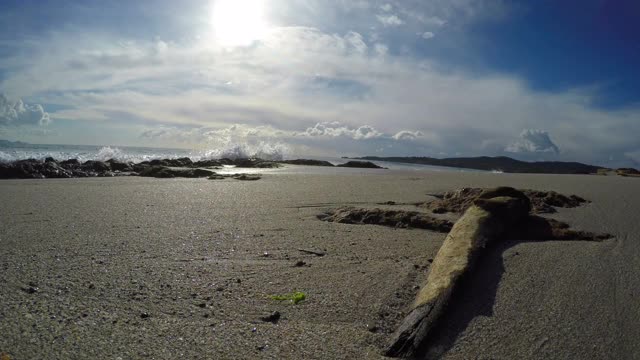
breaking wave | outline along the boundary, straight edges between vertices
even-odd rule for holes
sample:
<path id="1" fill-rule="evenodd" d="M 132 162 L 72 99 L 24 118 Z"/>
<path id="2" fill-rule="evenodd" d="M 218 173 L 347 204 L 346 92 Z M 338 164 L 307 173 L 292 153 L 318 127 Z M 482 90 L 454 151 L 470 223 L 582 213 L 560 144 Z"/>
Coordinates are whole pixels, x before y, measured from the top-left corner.
<path id="1" fill-rule="evenodd" d="M 218 148 L 202 150 L 174 149 L 131 147 L 99 146 L 47 145 L 22 145 L 13 147 L 9 146 L 0 148 L 0 162 L 8 162 L 27 159 L 44 159 L 50 156 L 58 161 L 72 159 L 77 159 L 82 162 L 89 160 L 105 161 L 111 159 L 126 162 L 138 162 L 159 159 L 170 159 L 188 157 L 194 161 L 224 158 L 236 159 L 241 158 L 260 158 L 266 160 L 282 160 L 289 154 L 289 148 L 286 144 L 261 142 L 257 144 L 231 143 Z"/>

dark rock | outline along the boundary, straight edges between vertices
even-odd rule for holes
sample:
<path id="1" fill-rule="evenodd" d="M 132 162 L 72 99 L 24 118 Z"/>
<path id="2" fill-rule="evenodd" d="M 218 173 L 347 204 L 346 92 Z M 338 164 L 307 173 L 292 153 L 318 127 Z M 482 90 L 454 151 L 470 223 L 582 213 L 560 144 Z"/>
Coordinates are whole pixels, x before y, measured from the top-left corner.
<path id="1" fill-rule="evenodd" d="M 209 168 L 216 167 L 221 167 L 222 163 L 217 160 L 213 160 L 209 159 L 211 160 L 201 160 L 196 162 L 191 165 L 194 167 Z"/>
<path id="2" fill-rule="evenodd" d="M 265 322 L 277 323 L 280 319 L 281 317 L 281 315 L 277 310 L 269 315 L 261 317 L 260 320 L 261 320 Z"/>
<path id="3" fill-rule="evenodd" d="M 208 177 L 209 180 L 222 180 L 227 178 L 227 176 L 222 175 L 218 174 L 214 174 Z"/>
<path id="4" fill-rule="evenodd" d="M 72 171 L 66 169 L 62 167 L 55 161 L 48 161 L 44 163 L 40 169 L 40 172 L 44 178 L 71 178 L 74 176 Z"/>
<path id="5" fill-rule="evenodd" d="M 152 166 L 170 166 L 167 160 L 166 159 L 160 160 L 162 159 L 155 159 L 148 162 L 147 163 Z"/>
<path id="6" fill-rule="evenodd" d="M 149 316 L 151 315 L 147 312 L 142 312 L 140 315 L 141 318 L 144 319 L 151 317 Z"/>
<path id="7" fill-rule="evenodd" d="M 49 158 L 47 162 L 34 159 L 21 160 L 10 163 L 0 163 L 0 178 L 8 179 L 11 178 L 22 178 L 26 179 L 33 178 L 69 178 L 73 176 L 72 172 L 60 166 L 56 161 Z"/>
<path id="8" fill-rule="evenodd" d="M 297 261 L 294 265 L 296 267 L 302 267 L 306 265 L 306 262 L 305 262 L 301 260 Z"/>
<path id="9" fill-rule="evenodd" d="M 418 205 L 428 208 L 434 213 L 444 213 L 448 212 L 455 213 L 462 213 L 473 204 L 476 199 L 482 196 L 485 189 L 479 188 L 462 188 L 457 190 L 446 192 L 441 195 L 433 195 L 438 198 L 433 201 Z M 530 201 L 533 213 L 556 213 L 556 207 L 571 208 L 579 206 L 589 201 L 575 195 L 566 196 L 553 191 L 522 190 L 522 192 L 527 199 L 526 201 Z M 485 198 L 491 194 L 484 194 Z M 521 191 L 515 190 L 519 193 Z"/>
<path id="10" fill-rule="evenodd" d="M 118 161 L 114 159 L 109 159 L 106 163 L 110 166 L 111 170 L 116 171 L 125 172 L 129 172 L 134 171 L 131 163 L 121 162 Z"/>
<path id="11" fill-rule="evenodd" d="M 102 173 L 103 172 L 110 171 L 111 169 L 107 163 L 100 161 L 90 160 L 85 162 L 81 165 L 81 169 L 88 172 Z"/>
<path id="12" fill-rule="evenodd" d="M 236 174 L 232 176 L 232 177 L 237 180 L 248 181 L 254 181 L 262 179 L 260 175 L 250 174 Z"/>
<path id="13" fill-rule="evenodd" d="M 68 169 L 72 169 L 80 166 L 80 162 L 76 159 L 69 159 L 67 160 L 61 161 L 59 164 L 64 167 Z"/>
<path id="14" fill-rule="evenodd" d="M 180 177 L 189 178 L 198 178 L 212 176 L 214 172 L 207 170 L 202 169 L 184 168 L 176 169 L 163 166 L 148 166 L 140 171 L 139 175 L 145 177 L 168 178 Z"/>
<path id="15" fill-rule="evenodd" d="M 184 158 L 172 159 L 166 159 L 165 161 L 167 162 L 168 166 L 177 167 L 189 167 L 193 165 L 193 163 L 191 159 L 187 157 L 182 157 Z"/>
<path id="16" fill-rule="evenodd" d="M 150 163 L 145 161 L 146 162 L 142 162 L 135 164 L 133 164 L 132 167 L 133 171 L 139 173 L 139 174 L 148 168 L 152 166 Z"/>
<path id="17" fill-rule="evenodd" d="M 319 219 L 325 221 L 352 224 L 372 224 L 404 228 L 418 228 L 432 230 L 440 232 L 449 232 L 453 225 L 450 221 L 431 217 L 423 213 L 413 211 L 391 210 L 380 209 L 376 208 L 372 209 L 362 209 L 350 207 L 341 207 L 343 208 L 334 209 L 324 214 L 318 216 Z"/>
<path id="18" fill-rule="evenodd" d="M 45 158 L 44 162 L 47 163 L 52 162 L 56 162 L 56 160 L 52 157 L 49 157 Z"/>
<path id="19" fill-rule="evenodd" d="M 275 168 L 280 167 L 280 164 L 276 162 L 263 160 L 261 159 L 252 158 L 248 159 L 236 159 L 232 161 L 232 165 L 239 167 L 246 168 Z"/>
<path id="20" fill-rule="evenodd" d="M 293 160 L 284 160 L 279 162 L 282 163 L 296 165 L 318 166 L 324 166 L 333 167 L 335 166 L 331 163 L 327 161 L 318 160 L 306 159 L 297 159 Z"/>
<path id="21" fill-rule="evenodd" d="M 40 172 L 43 166 L 43 162 L 35 159 L 28 159 L 24 160 L 15 161 L 12 165 L 13 171 L 10 170 L 10 178 L 45 178 Z"/>
<path id="22" fill-rule="evenodd" d="M 381 167 L 371 162 L 367 161 L 349 161 L 349 162 L 342 164 L 337 165 L 338 167 L 359 168 L 368 168 L 379 169 L 383 169 L 383 167 Z"/>
<path id="23" fill-rule="evenodd" d="M 640 177 L 640 171 L 636 170 L 638 169 L 630 168 L 620 168 L 616 170 L 616 174 L 620 175 L 621 176 L 625 176 Z"/>
<path id="24" fill-rule="evenodd" d="M 21 290 L 29 294 L 33 294 L 39 291 L 39 289 L 37 286 L 33 286 L 29 285 L 31 286 L 22 287 Z"/>

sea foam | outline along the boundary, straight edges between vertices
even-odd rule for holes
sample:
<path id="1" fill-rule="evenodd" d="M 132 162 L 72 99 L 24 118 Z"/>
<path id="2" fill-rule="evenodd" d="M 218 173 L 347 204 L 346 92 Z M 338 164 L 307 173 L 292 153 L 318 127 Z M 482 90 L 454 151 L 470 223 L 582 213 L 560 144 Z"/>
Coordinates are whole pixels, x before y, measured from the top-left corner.
<path id="1" fill-rule="evenodd" d="M 222 146 L 208 149 L 195 150 L 183 149 L 149 148 L 137 147 L 53 145 L 44 145 L 34 144 L 0 148 L 0 162 L 10 162 L 18 160 L 31 159 L 43 160 L 47 157 L 51 157 L 59 161 L 71 159 L 76 159 L 82 162 L 92 160 L 105 161 L 111 159 L 124 162 L 138 162 L 159 159 L 172 159 L 184 157 L 189 157 L 194 161 L 224 158 L 236 159 L 241 158 L 260 158 L 266 160 L 283 160 L 289 152 L 289 148 L 285 144 L 261 142 L 256 144 L 236 143 L 227 143 Z"/>

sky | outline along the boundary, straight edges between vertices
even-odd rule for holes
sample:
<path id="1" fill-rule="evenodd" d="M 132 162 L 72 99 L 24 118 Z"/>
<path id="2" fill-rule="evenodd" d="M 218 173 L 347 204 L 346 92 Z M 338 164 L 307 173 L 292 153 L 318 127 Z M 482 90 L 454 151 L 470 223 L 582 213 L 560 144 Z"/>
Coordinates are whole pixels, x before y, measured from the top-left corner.
<path id="1" fill-rule="evenodd" d="M 640 166 L 640 8 L 640 2 L 634 0 L 528 1 L 480 0 L 152 0 L 129 1 L 3 0 L 0 4 L 0 138 L 34 143 L 166 147 L 211 149 L 237 144 L 285 147 L 290 157 L 375 155 L 380 156 L 508 156 L 525 160 L 581 161 L 606 166 Z"/>

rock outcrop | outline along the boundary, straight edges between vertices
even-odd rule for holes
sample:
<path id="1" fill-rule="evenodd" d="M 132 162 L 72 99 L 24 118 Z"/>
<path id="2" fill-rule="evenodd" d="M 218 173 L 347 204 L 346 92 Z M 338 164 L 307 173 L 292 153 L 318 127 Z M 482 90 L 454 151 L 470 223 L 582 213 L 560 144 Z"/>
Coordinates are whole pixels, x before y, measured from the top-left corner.
<path id="1" fill-rule="evenodd" d="M 635 177 L 640 177 L 640 171 L 636 170 L 638 169 L 630 168 L 618 168 L 620 169 L 616 169 L 616 174 L 621 176 L 628 177 L 626 176 Z"/>
<path id="2" fill-rule="evenodd" d="M 348 162 L 341 164 L 335 166 L 339 167 L 358 168 L 384 169 L 383 168 L 383 167 L 368 161 L 348 161 Z"/>
<path id="3" fill-rule="evenodd" d="M 431 230 L 441 232 L 447 232 L 451 229 L 453 224 L 447 220 L 435 218 L 419 212 L 412 211 L 388 210 L 376 208 L 370 209 L 363 209 L 351 207 L 342 207 L 327 212 L 318 216 L 319 219 L 324 221 L 351 224 L 371 224 L 402 228 L 417 228 Z"/>
<path id="4" fill-rule="evenodd" d="M 463 188 L 454 191 L 450 191 L 440 195 L 434 195 L 437 199 L 429 202 L 418 204 L 422 207 L 426 207 L 435 213 L 462 213 L 472 205 L 475 200 L 486 189 L 478 188 Z M 531 201 L 533 213 L 555 213 L 557 207 L 566 208 L 575 208 L 589 201 L 575 195 L 566 196 L 553 191 L 523 190 L 521 191 Z"/>
<path id="5" fill-rule="evenodd" d="M 189 178 L 199 178 L 208 177 L 216 173 L 212 171 L 198 168 L 175 168 L 163 166 L 154 165 L 146 168 L 140 172 L 139 176 L 145 177 L 166 178 L 174 178 L 178 177 Z"/>
<path id="6" fill-rule="evenodd" d="M 296 159 L 294 160 L 286 160 L 280 161 L 280 163 L 296 165 L 317 166 L 321 166 L 331 167 L 335 166 L 331 163 L 327 161 L 320 160 L 304 159 Z"/>

